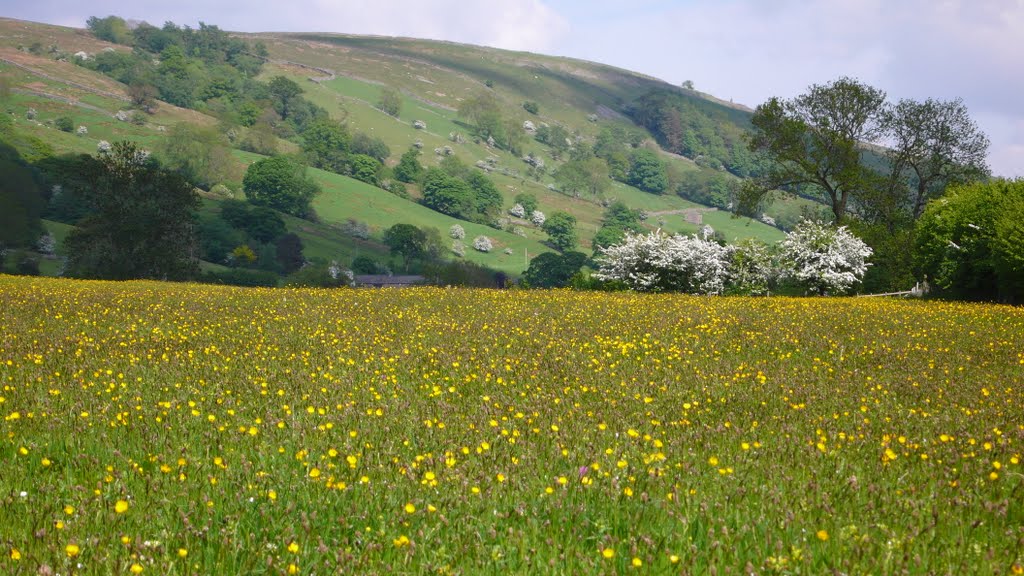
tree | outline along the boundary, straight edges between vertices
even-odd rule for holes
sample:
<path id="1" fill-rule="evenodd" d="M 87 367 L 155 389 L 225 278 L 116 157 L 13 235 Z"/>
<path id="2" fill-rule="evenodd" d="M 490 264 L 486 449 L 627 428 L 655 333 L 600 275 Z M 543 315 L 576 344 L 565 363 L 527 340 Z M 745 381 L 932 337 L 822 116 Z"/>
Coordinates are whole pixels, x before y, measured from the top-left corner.
<path id="1" fill-rule="evenodd" d="M 659 230 L 649 234 L 639 235 L 627 232 L 623 242 L 603 249 L 596 259 L 600 269 L 593 277 L 606 281 L 621 281 L 634 290 L 653 292 L 669 292 L 676 291 L 699 294 L 721 294 L 726 288 L 728 282 L 731 249 L 713 241 L 696 236 L 666 235 Z"/>
<path id="2" fill-rule="evenodd" d="M 524 278 L 531 288 L 552 288 L 568 286 L 571 279 L 588 262 L 585 254 L 574 251 L 570 251 L 563 254 L 548 252 L 543 253 L 533 258 L 524 274 Z"/>
<path id="3" fill-rule="evenodd" d="M 304 166 L 285 156 L 277 156 L 262 159 L 249 166 L 243 180 L 243 188 L 247 196 L 254 204 L 268 206 L 299 217 L 307 217 L 311 212 L 310 200 L 320 191 L 319 186 L 307 175 Z"/>
<path id="4" fill-rule="evenodd" d="M 636 149 L 631 156 L 629 171 L 627 175 L 627 183 L 644 191 L 659 194 L 667 189 L 668 183 L 665 167 L 655 152 L 645 149 Z"/>
<path id="5" fill-rule="evenodd" d="M 432 168 L 424 175 L 423 186 L 423 203 L 430 208 L 447 215 L 463 218 L 467 218 L 474 213 L 473 191 L 466 183 L 459 179 L 449 175 L 440 169 Z"/>
<path id="6" fill-rule="evenodd" d="M 997 179 L 990 182 L 954 186 L 943 197 L 928 204 L 916 227 L 915 255 L 918 264 L 940 295 L 971 300 L 994 300 L 1018 304 L 1024 300 L 1024 180 Z"/>
<path id="7" fill-rule="evenodd" d="M 162 142 L 158 153 L 167 168 L 174 170 L 196 186 L 209 190 L 215 184 L 228 180 L 234 160 L 230 152 L 228 139 L 214 128 L 201 126 L 180 122 L 172 127 Z"/>
<path id="8" fill-rule="evenodd" d="M 824 85 L 812 85 L 806 93 L 791 100 L 784 100 L 774 97 L 757 107 L 751 120 L 754 129 L 749 145 L 751 150 L 769 162 L 764 175 L 742 189 L 740 204 L 748 210 L 755 206 L 773 189 L 803 187 L 822 194 L 831 208 L 837 223 L 843 221 L 847 214 L 851 196 L 877 184 L 872 181 L 872 173 L 862 162 L 862 143 L 874 142 L 883 134 L 885 93 L 856 80 L 845 77 Z"/>
<path id="9" fill-rule="evenodd" d="M 354 154 L 361 154 L 369 156 L 382 163 L 390 156 L 390 150 L 386 143 L 381 138 L 367 134 L 363 132 L 358 132 L 352 137 L 351 144 L 351 152 Z"/>
<path id="10" fill-rule="evenodd" d="M 412 224 L 400 223 L 392 226 L 384 232 L 384 242 L 389 248 L 392 254 L 402 256 L 408 271 L 409 261 L 421 259 L 427 254 L 427 234 Z"/>
<path id="11" fill-rule="evenodd" d="M 351 174 L 353 178 L 376 186 L 379 182 L 379 176 L 383 167 L 381 163 L 372 157 L 362 154 L 355 154 L 351 156 Z"/>
<path id="12" fill-rule="evenodd" d="M 537 102 L 533 101 L 524 101 L 522 105 L 525 111 L 533 115 L 539 115 L 539 106 Z"/>
<path id="13" fill-rule="evenodd" d="M 575 217 L 565 212 L 557 211 L 545 220 L 542 228 L 548 235 L 551 244 L 560 251 L 567 251 L 576 246 L 578 240 L 577 237 L 576 227 L 577 221 Z"/>
<path id="14" fill-rule="evenodd" d="M 133 105 L 139 109 L 151 114 L 156 111 L 157 104 L 156 99 L 158 95 L 158 89 L 151 84 L 139 79 L 135 79 L 128 85 L 127 92 L 129 97 Z"/>
<path id="15" fill-rule="evenodd" d="M 87 28 L 99 39 L 119 44 L 127 44 L 131 42 L 133 38 L 131 33 L 125 20 L 116 16 L 110 16 L 103 18 L 92 16 L 87 21 Z"/>
<path id="16" fill-rule="evenodd" d="M 523 206 L 526 216 L 530 216 L 539 206 L 539 203 L 535 195 L 531 193 L 518 193 L 514 198 L 514 202 Z"/>
<path id="17" fill-rule="evenodd" d="M 68 259 L 66 273 L 71 276 L 110 279 L 148 278 L 171 280 L 184 280 L 195 276 L 198 271 L 198 246 L 193 221 L 200 200 L 194 189 L 178 174 L 161 168 L 157 162 L 131 142 L 116 142 L 110 153 L 101 156 L 91 167 L 89 177 L 92 184 L 86 191 L 89 202 L 96 208 L 68 236 L 65 243 Z"/>
<path id="18" fill-rule="evenodd" d="M 6 143 L 0 141 L 0 251 L 7 247 L 32 245 L 42 231 L 40 218 L 45 206 L 45 202 L 40 190 L 38 175 L 22 157 L 17 150 Z"/>
<path id="19" fill-rule="evenodd" d="M 378 101 L 378 108 L 382 111 L 391 116 L 397 118 L 400 114 L 403 102 L 401 93 L 393 87 L 387 86 L 381 89 Z"/>
<path id="20" fill-rule="evenodd" d="M 410 183 L 415 182 L 421 177 L 424 169 L 418 159 L 420 152 L 416 147 L 410 147 L 400 158 L 399 162 L 394 169 L 394 174 L 395 178 L 402 182 Z"/>
<path id="21" fill-rule="evenodd" d="M 492 91 L 483 91 L 472 97 L 465 99 L 458 109 L 458 115 L 471 121 L 476 126 L 476 135 L 484 140 L 492 136 L 495 141 L 502 141 L 503 129 L 501 108 L 497 98 Z"/>
<path id="22" fill-rule="evenodd" d="M 303 254 L 303 244 L 299 236 L 294 233 L 287 233 L 278 238 L 275 245 L 277 261 L 285 274 L 290 274 L 301 268 L 305 262 L 305 258 Z"/>
<path id="23" fill-rule="evenodd" d="M 607 189 L 609 182 L 609 174 L 607 165 L 603 159 L 593 157 L 583 160 L 570 160 L 558 168 L 553 175 L 562 190 L 578 198 L 582 191 L 599 197 Z"/>
<path id="24" fill-rule="evenodd" d="M 931 99 L 921 102 L 903 99 L 886 115 L 887 133 L 892 143 L 887 153 L 892 165 L 892 173 L 897 178 L 908 172 L 912 191 L 910 202 L 910 215 L 915 220 L 920 217 L 928 200 L 941 195 L 948 185 L 967 182 L 981 178 L 989 174 L 985 159 L 990 141 L 970 117 L 962 100 L 940 101 Z"/>
<path id="25" fill-rule="evenodd" d="M 331 171 L 337 173 L 345 173 L 348 167 L 351 138 L 345 126 L 335 121 L 328 119 L 322 119 L 311 123 L 303 133 L 302 151 L 307 161 L 311 166 Z"/>
<path id="26" fill-rule="evenodd" d="M 837 228 L 826 224 L 805 220 L 795 227 L 780 244 L 780 259 L 786 276 L 794 280 L 813 294 L 825 295 L 846 293 L 863 278 L 869 265 L 866 260 L 872 255 L 872 249 L 842 226 Z"/>

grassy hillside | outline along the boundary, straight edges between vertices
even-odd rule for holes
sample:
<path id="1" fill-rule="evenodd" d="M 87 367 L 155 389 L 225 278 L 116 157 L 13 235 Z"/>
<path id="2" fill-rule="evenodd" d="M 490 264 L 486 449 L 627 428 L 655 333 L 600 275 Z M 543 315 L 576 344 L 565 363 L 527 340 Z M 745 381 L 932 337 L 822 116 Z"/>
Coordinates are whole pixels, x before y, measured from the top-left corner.
<path id="1" fill-rule="evenodd" d="M 710 211 L 673 193 L 655 195 L 612 181 L 602 197 L 576 197 L 558 192 L 552 173 L 566 159 L 556 160 L 553 150 L 525 133 L 522 153 L 512 154 L 472 137 L 473 126 L 457 113 L 461 103 L 484 90 L 496 95 L 505 115 L 518 125 L 525 121 L 562 127 L 577 141 L 589 145 L 602 129 L 616 125 L 639 130 L 626 115 L 632 102 L 653 89 L 668 90 L 722 109 L 731 119 L 747 113 L 652 78 L 604 65 L 556 57 L 421 40 L 306 34 L 238 35 L 267 43 L 268 56 L 259 79 L 285 76 L 299 83 L 306 99 L 324 108 L 333 118 L 344 121 L 352 132 L 364 132 L 382 139 L 391 149 L 390 166 L 415 142 L 422 146 L 421 162 L 430 167 L 443 159 L 433 151 L 447 146 L 468 165 L 487 160 L 497 169 L 489 174 L 503 197 L 504 210 L 511 207 L 516 193 L 534 194 L 543 212 L 566 211 L 577 217 L 581 249 L 589 252 L 591 240 L 600 227 L 604 204 L 616 199 L 650 214 L 644 226 L 688 233 L 708 223 L 730 240 L 752 237 L 773 241 L 782 237 L 780 230 L 749 219 L 734 219 L 722 211 Z M 99 141 L 131 140 L 150 150 L 159 150 L 168 130 L 178 123 L 228 127 L 214 110 L 190 110 L 160 102 L 153 115 L 137 114 L 138 122 L 116 120 L 115 113 L 132 110 L 126 85 L 73 63 L 75 53 L 130 52 L 130 47 L 102 42 L 85 31 L 0 18 L 0 74 L 9 88 L 1 104 L 20 132 L 40 138 L 58 152 L 94 153 Z M 419 188 L 411 186 L 408 200 L 347 177 L 318 170 L 309 171 L 325 191 L 313 202 L 322 224 L 302 223 L 289 218 L 288 227 L 309 243 L 309 254 L 327 260 L 347 260 L 355 254 L 369 253 L 386 258 L 380 236 L 387 227 L 400 222 L 439 229 L 444 237 L 456 220 L 419 205 Z M 526 238 L 466 221 L 467 246 L 477 234 L 492 238 L 496 248 L 488 255 L 468 249 L 466 259 L 515 275 L 525 269 L 525 256 L 547 251 L 546 234 L 522 220 Z M 376 109 L 384 86 L 400 89 L 403 102 L 397 119 Z M 260 156 L 236 151 L 227 184 L 237 191 L 245 168 Z M 367 224 L 374 234 L 369 243 L 340 233 L 339 226 L 352 217 Z M 675 175 L 707 170 L 687 158 L 666 154 L 661 157 Z M 56 120 L 67 117 L 88 131 L 84 134 L 56 130 Z M 543 159 L 548 169 L 530 177 L 524 154 Z M 279 151 L 296 153 L 300 137 L 276 140 Z M 522 106 L 527 100 L 538 104 L 538 114 L 528 113 Z M 414 129 L 415 121 L 426 122 L 426 129 Z"/>

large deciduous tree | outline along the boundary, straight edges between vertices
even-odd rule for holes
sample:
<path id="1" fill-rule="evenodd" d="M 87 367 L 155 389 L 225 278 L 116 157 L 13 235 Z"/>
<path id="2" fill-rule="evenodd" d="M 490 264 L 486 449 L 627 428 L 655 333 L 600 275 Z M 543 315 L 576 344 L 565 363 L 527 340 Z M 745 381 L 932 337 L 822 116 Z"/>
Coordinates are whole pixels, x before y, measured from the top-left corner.
<path id="1" fill-rule="evenodd" d="M 754 130 L 750 140 L 751 150 L 764 156 L 771 161 L 763 176 L 743 187 L 741 198 L 742 209 L 751 210 L 771 189 L 805 187 L 822 194 L 831 208 L 837 222 L 843 221 L 847 214 L 851 198 L 871 183 L 872 175 L 862 161 L 863 143 L 874 142 L 882 135 L 884 126 L 885 93 L 851 78 L 844 78 L 822 85 L 812 85 L 806 93 L 788 101 L 775 97 L 757 107 L 751 120 Z"/>
<path id="2" fill-rule="evenodd" d="M 312 199 L 320 190 L 318 185 L 307 174 L 304 166 L 285 156 L 277 156 L 260 160 L 249 166 L 243 180 L 244 191 L 252 203 L 277 209 L 287 213 L 302 217 L 308 216 L 312 210 L 310 204 Z"/>
<path id="3" fill-rule="evenodd" d="M 180 175 L 160 167 L 158 163 L 131 142 L 117 142 L 111 151 L 88 165 L 90 186 L 83 191 L 94 211 L 79 223 L 66 239 L 68 258 L 66 273 L 70 276 L 110 279 L 148 278 L 170 280 L 181 280 L 193 277 L 198 271 L 198 246 L 194 223 L 194 214 L 199 205 L 199 198 L 192 186 Z"/>
<path id="4" fill-rule="evenodd" d="M 888 151 L 893 175 L 907 180 L 911 191 L 908 198 L 910 216 L 915 220 L 921 216 L 928 200 L 941 194 L 948 185 L 970 181 L 987 175 L 986 155 L 990 141 L 970 117 L 962 100 L 943 101 L 928 99 L 923 102 L 902 99 L 888 112 L 886 122 L 890 147 Z"/>

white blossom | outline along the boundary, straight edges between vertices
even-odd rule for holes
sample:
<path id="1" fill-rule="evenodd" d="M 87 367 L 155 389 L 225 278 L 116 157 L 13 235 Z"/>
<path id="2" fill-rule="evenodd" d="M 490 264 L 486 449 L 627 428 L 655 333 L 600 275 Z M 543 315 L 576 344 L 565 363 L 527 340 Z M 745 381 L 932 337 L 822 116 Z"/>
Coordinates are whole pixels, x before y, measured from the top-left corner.
<path id="1" fill-rule="evenodd" d="M 54 237 L 48 232 L 40 237 L 37 244 L 37 248 L 39 252 L 45 255 L 52 255 L 55 253 L 56 241 Z"/>
<path id="2" fill-rule="evenodd" d="M 111 152 L 111 144 L 105 140 L 100 140 L 97 145 L 97 152 L 104 154 Z"/>
<path id="3" fill-rule="evenodd" d="M 451 238 L 459 240 L 465 238 L 465 230 L 461 225 L 457 224 L 453 224 L 449 229 L 449 234 Z"/>
<path id="4" fill-rule="evenodd" d="M 531 215 L 531 221 L 537 226 L 542 226 L 546 220 L 544 213 L 538 210 L 534 210 Z"/>
<path id="5" fill-rule="evenodd" d="M 475 238 L 473 242 L 473 247 L 477 250 L 483 252 L 489 252 L 493 247 L 492 241 L 486 236 L 480 235 Z"/>
<path id="6" fill-rule="evenodd" d="M 81 135 L 80 136 L 88 134 L 88 130 L 86 126 L 82 125 L 78 126 L 78 127 L 76 131 L 77 135 Z"/>
<path id="7" fill-rule="evenodd" d="M 509 214 L 518 218 L 524 218 L 526 214 L 525 209 L 521 204 L 517 203 L 509 210 Z"/>
<path id="8" fill-rule="evenodd" d="M 458 240 L 453 240 L 451 248 L 453 253 L 462 258 L 465 254 L 465 248 L 462 242 Z"/>
<path id="9" fill-rule="evenodd" d="M 782 262 L 786 268 L 785 273 L 811 291 L 823 295 L 847 292 L 862 279 L 869 265 L 867 261 L 873 250 L 847 230 L 845 226 L 837 228 L 811 221 L 803 221 L 789 233 L 780 244 Z"/>
<path id="10" fill-rule="evenodd" d="M 658 292 L 675 291 L 702 294 L 719 294 L 724 291 L 728 277 L 732 248 L 695 236 L 667 235 L 659 231 L 641 235 L 628 232 L 622 243 L 601 249 L 601 254 L 597 259 L 600 269 L 594 276 L 603 280 L 620 280 L 634 290 Z"/>

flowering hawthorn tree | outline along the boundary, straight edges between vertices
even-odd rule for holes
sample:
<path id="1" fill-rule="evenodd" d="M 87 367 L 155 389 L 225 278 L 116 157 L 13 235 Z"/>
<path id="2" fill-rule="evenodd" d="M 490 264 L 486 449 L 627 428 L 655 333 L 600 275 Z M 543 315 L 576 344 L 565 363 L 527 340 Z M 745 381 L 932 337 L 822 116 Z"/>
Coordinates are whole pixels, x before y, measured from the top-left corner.
<path id="1" fill-rule="evenodd" d="M 483 252 L 490 252 L 493 247 L 492 241 L 488 237 L 481 235 L 475 238 L 473 242 L 473 247 L 477 250 Z"/>
<path id="2" fill-rule="evenodd" d="M 648 234 L 641 235 L 627 232 L 622 243 L 602 248 L 597 260 L 600 268 L 594 276 L 602 280 L 618 280 L 639 291 L 659 292 L 678 291 L 700 294 L 721 294 L 724 290 L 728 279 L 732 248 L 696 236 L 666 235 L 659 230 Z"/>
<path id="3" fill-rule="evenodd" d="M 792 230 L 780 244 L 780 253 L 786 276 L 792 278 L 812 292 L 822 295 L 846 293 L 856 284 L 862 280 L 868 266 L 867 259 L 872 253 L 872 249 L 842 226 L 837 228 L 811 221 L 803 221 Z"/>
<path id="4" fill-rule="evenodd" d="M 541 226 L 546 222 L 546 217 L 544 213 L 538 210 L 534 210 L 531 215 L 531 221 L 537 226 Z"/>
<path id="5" fill-rule="evenodd" d="M 449 234 L 451 238 L 458 240 L 465 238 L 465 230 L 461 225 L 457 224 L 453 224 L 449 229 Z"/>
<path id="6" fill-rule="evenodd" d="M 521 205 L 523 204 L 516 203 L 509 211 L 510 214 L 518 218 L 524 218 L 526 214 L 525 208 Z"/>

